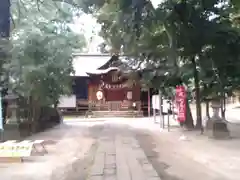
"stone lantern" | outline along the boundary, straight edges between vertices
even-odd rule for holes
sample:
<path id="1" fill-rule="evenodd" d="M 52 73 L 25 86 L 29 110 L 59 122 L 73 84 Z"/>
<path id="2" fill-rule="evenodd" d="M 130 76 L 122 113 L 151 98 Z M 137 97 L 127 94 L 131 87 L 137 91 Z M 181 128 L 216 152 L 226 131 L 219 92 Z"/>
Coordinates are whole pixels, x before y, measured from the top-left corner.
<path id="1" fill-rule="evenodd" d="M 8 138 L 15 139 L 21 137 L 21 132 L 19 130 L 19 121 L 17 113 L 18 111 L 17 101 L 18 97 L 12 93 L 9 92 L 8 95 L 4 96 L 3 99 L 8 102 L 7 104 L 7 108 L 6 123 L 4 127 L 3 139 Z"/>
<path id="2" fill-rule="evenodd" d="M 221 107 L 221 104 L 219 100 L 213 100 L 211 104 L 212 112 L 213 110 L 213 116 L 207 121 L 206 128 L 208 136 L 211 137 L 218 139 L 222 139 L 227 138 L 229 137 L 229 133 L 226 122 L 219 116 L 219 112 Z"/>
<path id="3" fill-rule="evenodd" d="M 17 108 L 18 110 L 17 101 L 17 96 L 12 93 L 9 93 L 8 95 L 3 98 L 8 101 L 8 111 L 7 109 L 9 116 L 7 119 L 7 124 L 18 124 L 19 122 L 19 120 L 17 116 Z"/>

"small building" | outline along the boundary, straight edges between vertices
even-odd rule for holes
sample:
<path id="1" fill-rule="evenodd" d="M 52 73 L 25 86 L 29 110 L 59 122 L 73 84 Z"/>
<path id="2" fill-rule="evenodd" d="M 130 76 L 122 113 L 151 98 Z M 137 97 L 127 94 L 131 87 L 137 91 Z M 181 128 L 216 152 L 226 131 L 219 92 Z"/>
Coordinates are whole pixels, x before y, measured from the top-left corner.
<path id="1" fill-rule="evenodd" d="M 135 112 L 139 115 L 144 111 L 143 104 L 149 103 L 148 100 L 147 92 L 142 92 L 138 74 L 136 72 L 135 74 L 130 71 L 122 66 L 123 65 L 120 57 L 113 55 L 114 56 L 106 55 L 99 55 L 77 54 L 74 58 L 73 63 L 75 74 L 71 76 L 74 78 L 73 91 L 73 95 L 69 97 L 62 97 L 60 100 L 59 108 L 64 109 L 70 109 L 77 112 L 84 112 L 88 111 L 97 112 Z"/>

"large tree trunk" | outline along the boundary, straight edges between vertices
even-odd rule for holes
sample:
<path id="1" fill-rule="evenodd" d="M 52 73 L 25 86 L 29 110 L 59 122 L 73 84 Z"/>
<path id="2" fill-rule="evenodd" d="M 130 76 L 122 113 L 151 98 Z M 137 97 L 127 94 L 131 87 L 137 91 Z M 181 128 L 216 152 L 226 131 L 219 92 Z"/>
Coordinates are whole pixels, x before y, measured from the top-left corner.
<path id="1" fill-rule="evenodd" d="M 31 129 L 33 134 L 39 131 L 39 125 L 41 124 L 39 124 L 41 112 L 41 107 L 38 103 L 39 101 L 35 99 L 32 99 L 32 127 L 31 125 L 32 129 Z"/>
<path id="2" fill-rule="evenodd" d="M 183 122 L 183 126 L 189 130 L 193 129 L 194 127 L 194 125 L 191 111 L 188 100 L 186 100 L 186 119 L 184 123 Z"/>
<path id="3" fill-rule="evenodd" d="M 199 75 L 197 70 L 196 59 L 195 61 L 195 56 L 191 58 L 192 63 L 194 72 L 194 78 L 195 90 L 196 106 L 196 117 L 197 121 L 196 128 L 198 129 L 202 129 L 202 123 L 201 108 L 200 92 L 199 79 Z"/>
<path id="4" fill-rule="evenodd" d="M 172 23 L 170 26 L 166 24 L 164 24 L 164 28 L 165 27 L 169 42 L 169 44 L 171 52 L 171 60 L 175 69 L 175 73 L 176 77 L 180 77 L 179 69 L 179 65 L 177 60 L 178 58 L 176 48 L 177 50 L 177 45 L 176 41 L 173 40 L 177 38 L 174 38 L 174 30 L 175 29 L 171 28 L 175 26 Z M 185 126 L 187 129 L 191 129 L 194 128 L 194 125 L 192 116 L 188 100 L 186 100 L 186 119 L 184 123 L 180 124 L 181 125 Z M 196 67 L 196 63 L 195 63 L 195 67 Z M 195 59 L 194 58 L 194 63 L 195 61 Z M 182 84 L 182 79 L 181 82 Z"/>

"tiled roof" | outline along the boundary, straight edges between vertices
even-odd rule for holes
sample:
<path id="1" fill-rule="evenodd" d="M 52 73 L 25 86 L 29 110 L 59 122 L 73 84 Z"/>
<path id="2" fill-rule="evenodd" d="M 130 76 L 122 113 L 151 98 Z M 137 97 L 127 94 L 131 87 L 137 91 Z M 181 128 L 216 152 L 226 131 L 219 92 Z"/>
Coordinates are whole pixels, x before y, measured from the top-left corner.
<path id="1" fill-rule="evenodd" d="M 139 61 L 133 60 L 135 59 L 130 59 L 125 56 L 121 56 L 116 59 L 112 56 L 107 54 L 74 54 L 73 65 L 75 71 L 75 75 L 73 76 L 86 76 L 84 77 L 90 76 L 87 74 L 99 74 L 108 72 L 114 69 L 119 69 L 125 72 L 127 72 L 136 71 L 141 69 L 145 66 L 143 62 L 140 67 L 139 65 Z"/>

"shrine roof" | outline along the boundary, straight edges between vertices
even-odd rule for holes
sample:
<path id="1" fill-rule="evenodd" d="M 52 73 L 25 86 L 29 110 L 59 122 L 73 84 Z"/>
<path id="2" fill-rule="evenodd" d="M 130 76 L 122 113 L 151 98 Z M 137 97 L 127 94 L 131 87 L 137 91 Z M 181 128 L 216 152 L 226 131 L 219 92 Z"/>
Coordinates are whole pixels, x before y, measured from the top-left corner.
<path id="1" fill-rule="evenodd" d="M 73 66 L 75 73 L 75 74 L 71 76 L 87 76 L 89 75 L 85 72 L 94 72 L 96 71 L 110 61 L 112 57 L 110 54 L 74 54 L 73 62 Z"/>
<path id="2" fill-rule="evenodd" d="M 73 62 L 73 66 L 75 73 L 75 74 L 71 76 L 78 76 L 87 77 L 90 75 L 95 74 L 95 75 L 108 73 L 109 71 L 116 70 L 120 70 L 125 72 L 125 73 L 133 71 L 137 71 L 141 69 L 139 65 L 134 59 L 130 59 L 125 56 L 120 56 L 120 57 L 108 54 L 74 54 Z"/>
<path id="3" fill-rule="evenodd" d="M 89 75 L 98 75 L 105 74 L 111 71 L 116 70 L 121 70 L 117 67 L 110 67 L 106 69 L 98 69 L 93 71 L 87 72 L 85 72 Z"/>

